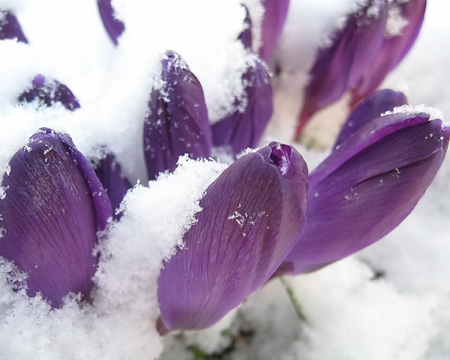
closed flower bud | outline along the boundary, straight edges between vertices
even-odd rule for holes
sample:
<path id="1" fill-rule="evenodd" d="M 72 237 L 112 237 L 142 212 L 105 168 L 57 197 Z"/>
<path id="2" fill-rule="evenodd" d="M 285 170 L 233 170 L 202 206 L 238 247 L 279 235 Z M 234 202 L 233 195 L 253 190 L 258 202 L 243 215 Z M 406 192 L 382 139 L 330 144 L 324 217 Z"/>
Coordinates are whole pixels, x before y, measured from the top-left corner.
<path id="1" fill-rule="evenodd" d="M 116 18 L 114 9 L 111 4 L 111 0 L 97 0 L 98 7 L 101 18 L 104 26 L 109 36 L 115 45 L 118 45 L 118 39 L 122 34 L 125 29 L 125 25 L 121 21 Z"/>
<path id="2" fill-rule="evenodd" d="M 12 12 L 3 10 L 0 9 L 0 40 L 15 39 L 20 42 L 29 43 L 23 32 L 19 23 L 17 19 Z"/>
<path id="3" fill-rule="evenodd" d="M 243 75 L 243 83 L 245 87 L 245 97 L 242 103 L 236 104 L 236 110 L 225 118 L 215 123 L 211 126 L 214 145 L 231 149 L 235 156 L 247 148 L 256 148 L 261 137 L 271 117 L 273 109 L 273 96 L 270 82 L 270 78 L 265 65 L 261 60 L 255 57 L 255 61 Z"/>
<path id="4" fill-rule="evenodd" d="M 112 214 L 111 206 L 106 194 L 89 163 L 75 147 L 68 136 L 56 133 L 48 129 L 43 129 L 30 138 L 29 143 L 15 154 L 9 164 L 10 170 L 4 175 L 2 185 L 5 190 L 5 196 L 0 202 L 2 237 L 0 241 L 0 256 L 14 263 L 19 270 L 27 274 L 27 294 L 34 297 L 38 292 L 54 307 L 60 307 L 63 303 L 63 298 L 70 293 L 80 293 L 85 301 L 89 299 L 93 284 L 91 279 L 96 271 L 97 257 L 92 253 L 97 241 L 97 231 L 106 228 L 107 220 Z"/>
<path id="5" fill-rule="evenodd" d="M 158 296 L 161 309 L 162 322 L 168 330 L 183 329 L 201 329 L 211 326 L 222 318 L 225 314 L 238 305 L 267 281 L 296 242 L 305 224 L 304 214 L 306 206 L 307 178 L 307 167 L 299 153 L 292 147 L 277 143 L 272 143 L 256 152 L 248 154 L 240 158 L 227 169 L 209 186 L 200 202 L 201 211 L 197 215 L 197 221 L 184 236 L 184 247 L 165 263 L 158 281 Z"/>
<path id="6" fill-rule="evenodd" d="M 264 61 L 269 61 L 282 32 L 289 8 L 289 0 L 262 0 L 262 4 L 265 10 L 262 22 L 262 44 L 259 50 L 259 54 Z"/>
<path id="7" fill-rule="evenodd" d="M 18 101 L 21 103 L 29 103 L 36 101 L 45 106 L 50 107 L 57 103 L 59 103 L 67 109 L 72 111 L 81 107 L 74 95 L 68 87 L 55 80 L 46 78 L 42 75 L 37 75 L 33 80 L 29 89 L 28 89 L 19 96 Z"/>
<path id="8" fill-rule="evenodd" d="M 182 58 L 174 52 L 167 52 L 162 61 L 162 88 L 152 90 L 148 106 L 150 113 L 144 122 L 144 149 L 148 175 L 150 180 L 155 179 L 160 172 L 171 171 L 175 169 L 179 157 L 185 154 L 194 159 L 203 158 L 209 158 L 211 154 L 211 132 L 203 90 L 201 84 Z"/>
<path id="9" fill-rule="evenodd" d="M 310 189 L 308 196 L 307 225 L 300 239 L 283 264 L 284 270 L 295 273 L 312 271 L 343 258 L 376 242 L 397 227 L 412 211 L 434 178 L 444 159 L 450 135 L 450 129 L 442 124 L 441 120 L 429 120 L 429 114 L 405 112 L 388 115 L 373 119 L 351 134 L 338 145 L 334 151 L 309 177 Z"/>

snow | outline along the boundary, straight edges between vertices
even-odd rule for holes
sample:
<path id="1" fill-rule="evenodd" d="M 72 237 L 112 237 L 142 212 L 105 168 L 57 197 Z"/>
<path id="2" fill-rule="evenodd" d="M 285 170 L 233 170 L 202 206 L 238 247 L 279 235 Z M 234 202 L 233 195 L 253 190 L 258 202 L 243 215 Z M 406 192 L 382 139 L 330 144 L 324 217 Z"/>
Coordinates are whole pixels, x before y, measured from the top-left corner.
<path id="1" fill-rule="evenodd" d="M 237 40 L 245 13 L 237 0 L 170 0 L 160 1 L 112 0 L 119 18 L 126 23 L 126 31 L 115 48 L 100 22 L 95 0 L 0 0 L 0 8 L 14 10 L 30 44 L 0 41 L 0 172 L 7 172 L 9 159 L 39 127 L 45 126 L 70 134 L 80 151 L 93 161 L 101 157 L 100 146 L 106 146 L 115 153 L 125 173 L 136 186 L 129 192 L 122 206 L 123 215 L 119 222 L 110 224 L 97 250 L 101 255 L 100 268 L 95 277 L 96 288 L 93 303 L 80 306 L 74 297 L 68 297 L 64 308 L 52 310 L 40 297 L 29 299 L 23 290 L 15 292 L 7 280 L 12 277 L 23 282 L 23 274 L 14 271 L 10 263 L 0 261 L 0 360 L 159 359 L 194 359 L 196 354 L 224 354 L 224 359 L 339 360 L 381 359 L 444 360 L 450 351 L 449 275 L 450 159 L 446 161 L 429 190 L 409 218 L 386 238 L 358 254 L 311 274 L 285 278 L 306 318 L 306 322 L 299 319 L 283 284 L 274 278 L 213 328 L 197 332 L 179 332 L 160 337 L 154 328 L 158 317 L 157 278 L 163 259 L 170 257 L 182 242 L 182 236 L 193 223 L 199 200 L 207 187 L 227 166 L 218 162 L 180 159 L 180 165 L 173 175 L 163 174 L 155 181 L 147 182 L 142 149 L 142 129 L 151 87 L 157 85 L 160 56 L 170 49 L 180 53 L 203 86 L 211 122 L 216 121 L 233 110 L 233 103 L 244 95 L 240 78 L 251 59 Z M 301 104 L 302 90 L 308 79 L 307 72 L 318 48 L 325 45 L 332 29 L 340 25 L 347 12 L 362 2 L 355 0 L 291 0 L 291 6 L 284 32 L 271 65 L 274 75 L 279 67 L 283 71 L 274 78 L 275 113 L 260 145 L 273 140 L 290 142 Z M 393 111 L 425 112 L 437 117 L 450 113 L 449 97 L 450 27 L 447 17 L 450 6 L 446 0 L 429 0 L 423 29 L 415 46 L 405 60 L 382 85 L 407 94 L 410 105 Z M 300 144 L 294 144 L 312 169 L 326 157 L 347 114 L 347 97 L 317 114 L 308 126 Z M 62 107 L 38 108 L 35 103 L 16 107 L 15 99 L 39 72 L 68 86 L 79 100 L 82 108 L 72 113 Z M 258 0 L 246 0 L 254 23 L 255 49 L 259 46 L 260 26 L 263 10 Z M 231 163 L 224 155 L 222 161 Z"/>

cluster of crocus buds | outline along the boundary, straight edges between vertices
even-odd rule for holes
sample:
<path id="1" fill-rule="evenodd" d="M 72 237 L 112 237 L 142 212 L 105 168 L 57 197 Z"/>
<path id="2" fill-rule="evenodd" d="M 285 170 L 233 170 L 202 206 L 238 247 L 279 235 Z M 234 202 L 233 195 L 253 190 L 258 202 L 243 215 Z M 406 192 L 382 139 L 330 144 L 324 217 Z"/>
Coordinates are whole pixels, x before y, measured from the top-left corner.
<path id="1" fill-rule="evenodd" d="M 275 275 L 287 273 L 296 274 L 314 271 L 343 258 L 379 240 L 399 225 L 414 208 L 434 178 L 444 159 L 450 136 L 450 129 L 438 119 L 431 120 L 428 114 L 409 109 L 405 95 L 389 90 L 374 93 L 358 104 L 344 125 L 331 155 L 310 174 L 303 159 L 294 147 L 276 142 L 239 157 L 207 188 L 199 204 L 202 210 L 196 214 L 196 222 L 183 236 L 184 246 L 163 263 L 158 283 L 158 296 L 161 312 L 160 331 L 202 329 L 213 325 Z M 113 214 L 132 185 L 123 175 L 115 154 L 103 148 L 104 158 L 94 166 L 78 151 L 69 136 L 44 128 L 32 136 L 26 145 L 12 157 L 2 181 L 4 195 L 0 200 L 0 256 L 14 263 L 16 267 L 27 275 L 27 292 L 30 297 L 39 294 L 54 307 L 63 307 L 65 295 L 77 292 L 85 302 L 90 300 L 98 258 L 93 253 L 99 230 L 106 230 L 111 217 L 120 222 L 120 214 Z M 229 147 L 235 156 L 247 147 L 256 147 L 272 112 L 272 92 L 266 68 L 257 56 L 243 75 L 247 104 L 244 110 L 236 103 L 236 111 L 210 127 L 202 85 L 179 54 L 169 51 L 161 59 L 160 84 L 152 90 L 148 104 L 149 114 L 143 122 L 144 153 L 149 180 L 155 180 L 159 173 L 176 169 L 178 157 L 187 153 L 193 159 L 210 158 L 212 146 Z M 361 10 L 350 17 L 331 47 L 321 52 L 312 71 L 312 80 L 306 91 L 314 111 L 349 89 L 353 89 L 356 99 L 377 88 L 377 82 L 362 64 L 382 49 L 388 49 L 401 40 L 394 36 L 386 39 L 386 26 L 390 12 L 394 8 L 412 22 L 403 26 L 404 34 L 409 34 L 408 44 L 401 42 L 395 60 L 387 65 L 386 60 L 377 60 L 375 67 L 380 74 L 403 57 L 417 34 L 425 5 L 413 11 L 414 1 L 371 1 Z M 58 102 L 71 111 L 81 107 L 74 95 L 65 85 L 38 74 L 27 90 L 18 99 L 20 103 L 37 101 L 44 106 L 53 106 Z M 263 31 L 273 34 L 259 52 L 264 59 L 270 56 L 286 15 L 288 1 L 266 1 L 267 14 Z M 110 1 L 99 0 L 98 5 L 108 32 L 115 43 L 125 27 L 114 16 Z M 0 28 L 0 35 L 19 37 L 13 18 Z M 342 74 L 342 62 L 355 59 L 355 67 Z M 244 31 L 239 38 L 245 44 L 251 43 L 250 35 Z M 369 43 L 370 53 L 363 52 Z M 248 29 L 252 25 L 247 15 Z"/>
<path id="2" fill-rule="evenodd" d="M 332 36 L 332 40 L 330 45 L 320 50 L 310 71 L 310 79 L 304 93 L 303 106 L 295 136 L 297 139 L 305 125 L 315 112 L 340 99 L 347 91 L 351 91 L 351 105 L 354 105 L 374 91 L 381 83 L 389 72 L 397 66 L 406 55 L 416 40 L 423 21 L 426 5 L 426 0 L 369 0 L 356 12 L 348 16 L 344 26 Z"/>

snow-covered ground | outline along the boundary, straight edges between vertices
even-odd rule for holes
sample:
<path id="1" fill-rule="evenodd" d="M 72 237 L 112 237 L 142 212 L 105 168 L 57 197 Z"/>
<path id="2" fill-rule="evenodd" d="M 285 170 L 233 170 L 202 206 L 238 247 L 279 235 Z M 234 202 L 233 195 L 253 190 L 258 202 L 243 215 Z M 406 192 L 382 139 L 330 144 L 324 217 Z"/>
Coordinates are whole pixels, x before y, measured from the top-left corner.
<path id="1" fill-rule="evenodd" d="M 386 238 L 358 254 L 311 274 L 272 280 L 212 329 L 167 335 L 163 340 L 157 333 L 154 326 L 158 315 L 156 283 L 162 259 L 170 255 L 191 223 L 202 193 L 226 166 L 218 163 L 184 160 L 175 173 L 147 184 L 142 147 L 142 128 L 153 78 L 157 72 L 159 55 L 169 49 L 179 52 L 202 83 L 211 120 L 220 119 L 243 92 L 239 79 L 245 69 L 247 56 L 241 44 L 235 41 L 242 28 L 244 13 L 237 0 L 170 0 L 160 1 L 114 0 L 113 4 L 127 28 L 116 49 L 105 32 L 94 0 L 0 0 L 0 8 L 15 11 L 30 45 L 9 41 L 0 41 L 0 170 L 6 170 L 9 159 L 39 127 L 44 126 L 70 134 L 78 148 L 90 159 L 98 158 L 97 147 L 104 144 L 114 151 L 130 180 L 146 185 L 137 187 L 126 198 L 124 218 L 110 229 L 108 240 L 101 245 L 102 254 L 94 304 L 80 307 L 71 299 L 64 308 L 53 311 L 39 298 L 30 300 L 22 293 L 14 293 L 6 281 L 9 265 L 0 263 L 0 360 L 45 359 L 157 359 L 163 350 L 163 360 L 198 359 L 369 360 L 373 359 L 444 360 L 450 356 L 450 182 L 450 159 L 446 161 L 431 187 L 409 218 Z M 301 102 L 301 94 L 318 45 L 322 44 L 327 34 L 359 0 L 293 0 L 285 29 L 271 65 L 282 70 L 274 80 L 275 112 L 261 145 L 272 139 L 290 143 Z M 405 60 L 386 80 L 384 86 L 405 92 L 412 105 L 426 104 L 450 115 L 450 24 L 448 20 L 450 5 L 447 0 L 429 0 L 425 21 L 417 43 Z M 316 115 L 297 147 L 312 168 L 325 157 L 346 115 L 345 100 Z M 37 110 L 33 105 L 17 107 L 14 101 L 38 72 L 56 79 L 72 89 L 82 107 L 73 113 L 58 107 Z M 300 320 L 287 294 L 286 287 L 291 289 L 307 320 Z M 260 10 L 257 0 L 247 0 L 248 4 L 257 16 Z M 315 150 L 305 149 L 314 140 Z"/>

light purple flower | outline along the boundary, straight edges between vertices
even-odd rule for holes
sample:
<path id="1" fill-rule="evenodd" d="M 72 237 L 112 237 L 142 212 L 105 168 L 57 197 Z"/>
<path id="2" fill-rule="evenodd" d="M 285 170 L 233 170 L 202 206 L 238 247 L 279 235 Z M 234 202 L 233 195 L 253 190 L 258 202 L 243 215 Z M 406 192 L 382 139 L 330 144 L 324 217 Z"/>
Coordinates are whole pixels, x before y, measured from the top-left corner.
<path id="1" fill-rule="evenodd" d="M 307 178 L 307 167 L 299 153 L 292 147 L 277 143 L 272 143 L 256 152 L 245 155 L 237 160 L 210 185 L 200 203 L 202 210 L 197 215 L 197 221 L 184 236 L 184 247 L 165 263 L 158 281 L 158 296 L 161 309 L 162 324 L 167 330 L 184 329 L 202 329 L 210 326 L 218 321 L 229 311 L 238 305 L 266 282 L 298 239 L 305 224 L 304 214 L 306 206 Z"/>
<path id="2" fill-rule="evenodd" d="M 39 73 L 33 80 L 29 89 L 28 89 L 19 96 L 18 101 L 21 103 L 25 102 L 30 103 L 34 101 L 37 101 L 45 106 L 50 107 L 56 103 L 60 103 L 67 109 L 73 111 L 80 108 L 80 104 L 74 95 L 68 87 L 55 80 L 47 78 Z"/>
<path id="3" fill-rule="evenodd" d="M 226 147 L 231 148 L 231 152 L 236 155 L 248 148 L 256 148 L 261 137 L 271 117 L 273 109 L 273 96 L 270 82 L 270 78 L 265 65 L 259 58 L 255 57 L 255 62 L 245 73 L 242 80 L 245 87 L 245 103 L 235 103 L 236 109 L 232 114 L 221 120 L 215 123 L 211 127 L 214 146 Z"/>
<path id="4" fill-rule="evenodd" d="M 358 11 L 348 17 L 344 27 L 334 35 L 330 46 L 319 51 L 310 73 L 310 81 L 305 90 L 303 107 L 295 135 L 297 139 L 307 122 L 316 111 L 340 99 L 343 94 L 350 90 L 352 91 L 352 107 L 378 87 L 386 76 L 403 58 L 415 42 L 422 23 L 425 10 L 426 0 L 411 0 L 407 2 L 399 0 L 369 0 L 369 2 Z"/>
<path id="5" fill-rule="evenodd" d="M 75 147 L 67 135 L 59 134 L 47 129 L 43 129 L 30 138 L 28 144 L 16 153 L 10 161 L 10 171 L 4 175 L 2 185 L 7 194 L 0 202 L 2 237 L 0 244 L 0 256 L 15 263 L 18 269 L 27 274 L 28 296 L 34 296 L 39 292 L 54 307 L 60 307 L 63 303 L 63 298 L 70 293 L 81 293 L 84 300 L 89 300 L 93 284 L 91 279 L 96 271 L 97 258 L 93 255 L 93 249 L 97 242 L 97 230 L 106 229 L 107 220 L 112 214 L 111 205 L 105 191 L 96 176 L 90 164 Z"/>
<path id="6" fill-rule="evenodd" d="M 196 76 L 192 73 L 184 60 L 176 53 L 168 51 L 162 60 L 162 70 L 161 79 L 163 84 L 160 89 L 154 89 L 150 95 L 149 108 L 150 113 L 144 122 L 144 149 L 148 175 L 150 180 L 155 179 L 160 172 L 171 171 L 175 169 L 179 157 L 185 154 L 194 159 L 203 158 L 209 158 L 211 154 L 211 132 L 203 90 Z"/>
<path id="7" fill-rule="evenodd" d="M 308 194 L 307 225 L 300 239 L 287 257 L 281 269 L 282 272 L 300 273 L 316 270 L 366 247 L 379 240 L 393 230 L 409 215 L 433 180 L 445 157 L 450 135 L 450 128 L 443 125 L 440 120 L 429 120 L 429 115 L 422 113 L 412 114 L 405 112 L 378 117 L 367 122 L 362 115 L 361 119 L 365 124 L 352 133 L 347 133 L 331 155 L 309 176 L 310 190 Z M 353 121 L 358 122 L 357 118 L 352 115 Z M 368 102 L 359 105 L 364 108 Z"/>
<path id="8" fill-rule="evenodd" d="M 18 42 L 28 43 L 28 41 L 24 34 L 18 21 L 14 14 L 10 11 L 0 10 L 0 40 L 13 39 L 17 39 Z"/>
<path id="9" fill-rule="evenodd" d="M 121 36 L 125 29 L 125 25 L 121 21 L 116 18 L 114 9 L 111 4 L 111 0 L 97 0 L 98 7 L 101 18 L 105 28 L 108 34 L 115 45 L 118 45 L 118 38 Z"/>
<path id="10" fill-rule="evenodd" d="M 262 23 L 262 45 L 259 51 L 259 54 L 264 61 L 269 61 L 281 34 L 287 16 L 289 5 L 289 0 L 261 0 L 265 11 Z"/>

